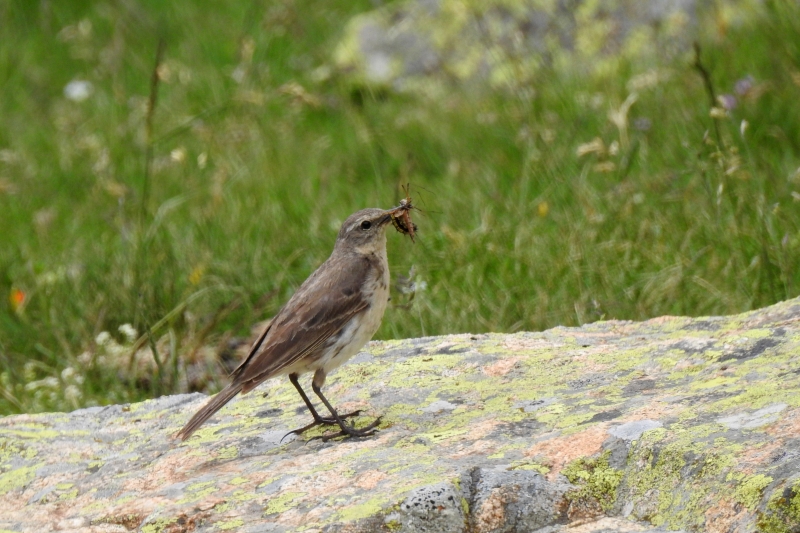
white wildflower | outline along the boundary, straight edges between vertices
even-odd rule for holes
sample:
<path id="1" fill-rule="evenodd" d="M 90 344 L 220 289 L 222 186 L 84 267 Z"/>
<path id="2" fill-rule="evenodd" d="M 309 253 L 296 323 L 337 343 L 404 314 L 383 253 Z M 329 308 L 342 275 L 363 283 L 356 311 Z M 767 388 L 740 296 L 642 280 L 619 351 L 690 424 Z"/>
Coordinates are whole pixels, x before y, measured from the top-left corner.
<path id="1" fill-rule="evenodd" d="M 601 155 L 605 154 L 606 150 L 603 140 L 598 137 L 589 142 L 581 144 L 577 147 L 576 152 L 577 157 L 581 157 L 588 154 L 596 154 Z"/>
<path id="2" fill-rule="evenodd" d="M 33 380 L 36 376 L 36 365 L 32 362 L 28 361 L 30 362 L 26 362 L 23 368 L 23 372 L 24 380 L 29 382 Z"/>
<path id="3" fill-rule="evenodd" d="M 100 346 L 104 346 L 110 342 L 112 340 L 110 334 L 106 331 L 102 331 L 102 332 L 98 334 L 95 340 L 96 344 Z"/>
<path id="4" fill-rule="evenodd" d="M 187 150 L 183 147 L 173 149 L 170 153 L 170 157 L 172 161 L 179 163 L 185 162 L 187 155 Z"/>
<path id="5" fill-rule="evenodd" d="M 81 399 L 82 395 L 81 391 L 76 385 L 70 385 L 65 388 L 64 392 L 64 396 L 66 400 L 72 403 L 77 403 Z"/>
<path id="6" fill-rule="evenodd" d="M 30 382 L 25 385 L 25 389 L 28 391 L 34 391 L 38 389 L 47 388 L 54 389 L 58 388 L 60 384 L 58 378 L 52 376 L 36 381 Z"/>
<path id="7" fill-rule="evenodd" d="M 86 100 L 92 95 L 94 88 L 91 82 L 84 80 L 73 80 L 64 87 L 64 96 L 70 100 L 77 102 L 81 102 Z"/>
<path id="8" fill-rule="evenodd" d="M 126 338 L 127 342 L 131 343 L 135 341 L 138 337 L 138 333 L 134 327 L 130 324 L 127 323 L 119 326 L 118 331 Z"/>

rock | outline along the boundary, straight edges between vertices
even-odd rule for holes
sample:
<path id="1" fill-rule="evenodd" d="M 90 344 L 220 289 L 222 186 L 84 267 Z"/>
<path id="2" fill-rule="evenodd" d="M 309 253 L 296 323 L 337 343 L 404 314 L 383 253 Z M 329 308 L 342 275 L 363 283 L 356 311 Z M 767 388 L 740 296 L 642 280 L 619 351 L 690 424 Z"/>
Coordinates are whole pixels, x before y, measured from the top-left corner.
<path id="1" fill-rule="evenodd" d="M 640 420 L 636 421 L 630 422 L 608 429 L 608 433 L 613 436 L 626 441 L 633 441 L 638 440 L 645 431 L 662 427 L 664 425 L 660 422 L 651 420 Z"/>
<path id="2" fill-rule="evenodd" d="M 566 75 L 605 75 L 616 73 L 620 65 L 640 65 L 643 71 L 690 50 L 702 27 L 717 31 L 736 21 L 751 20 L 762 5 L 762 0 L 722 0 L 715 9 L 698 9 L 698 0 L 603 0 L 555 0 L 543 2 L 533 0 L 466 2 L 459 0 L 408 0 L 392 3 L 353 18 L 334 53 L 334 62 L 338 70 L 355 83 L 381 86 L 400 91 L 422 92 L 434 95 L 446 95 L 453 83 L 479 89 L 518 89 L 530 87 L 541 69 Z"/>
<path id="3" fill-rule="evenodd" d="M 800 300 L 792 300 L 761 310 L 730 317 L 663 317 L 643 322 L 611 321 L 538 333 L 462 335 L 370 343 L 367 350 L 329 378 L 326 395 L 343 410 L 367 409 L 357 424 L 383 413 L 380 432 L 373 438 L 325 443 L 311 435 L 282 437 L 310 420 L 288 379 L 277 379 L 232 402 L 185 443 L 170 438 L 207 398 L 199 394 L 172 396 L 136 404 L 85 409 L 69 413 L 11 416 L 0 419 L 0 530 L 20 532 L 59 531 L 116 532 L 132 531 L 355 532 L 393 531 L 488 532 L 715 531 L 800 531 Z"/>

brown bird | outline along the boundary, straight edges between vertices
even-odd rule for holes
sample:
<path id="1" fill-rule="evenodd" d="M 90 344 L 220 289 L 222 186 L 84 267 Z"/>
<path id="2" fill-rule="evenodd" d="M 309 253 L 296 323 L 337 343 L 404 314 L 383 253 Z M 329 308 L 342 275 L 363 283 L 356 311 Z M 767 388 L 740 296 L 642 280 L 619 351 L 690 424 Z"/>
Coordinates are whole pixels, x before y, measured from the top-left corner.
<path id="1" fill-rule="evenodd" d="M 300 287 L 273 319 L 251 348 L 248 356 L 232 373 L 232 382 L 204 405 L 175 436 L 184 440 L 237 394 L 248 392 L 266 380 L 279 375 L 287 374 L 315 421 L 290 433 L 299 434 L 317 425 L 338 425 L 340 432 L 323 436 L 325 440 L 341 436 L 360 437 L 372 435 L 380 422 L 380 417 L 364 428 L 357 429 L 343 420 L 360 412 L 339 415 L 320 390 L 328 373 L 352 357 L 369 341 L 380 325 L 389 297 L 389 271 L 386 250 L 386 226 L 402 206 L 393 210 L 365 209 L 357 212 L 345 220 L 339 232 L 332 254 Z M 332 417 L 321 417 L 298 382 L 299 374 L 313 371 L 312 389 L 330 413 Z"/>

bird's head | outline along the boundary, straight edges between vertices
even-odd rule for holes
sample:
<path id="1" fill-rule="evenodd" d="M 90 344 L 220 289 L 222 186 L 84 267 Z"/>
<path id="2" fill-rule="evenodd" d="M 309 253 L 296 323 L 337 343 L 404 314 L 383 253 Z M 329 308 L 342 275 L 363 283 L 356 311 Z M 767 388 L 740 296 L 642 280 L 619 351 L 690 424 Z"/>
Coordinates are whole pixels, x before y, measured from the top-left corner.
<path id="1" fill-rule="evenodd" d="M 348 217 L 343 223 L 337 238 L 335 248 L 339 250 L 353 251 L 364 254 L 376 253 L 382 251 L 385 247 L 385 231 L 387 226 L 391 221 L 391 210 L 386 210 L 375 208 L 368 208 L 359 211 Z"/>

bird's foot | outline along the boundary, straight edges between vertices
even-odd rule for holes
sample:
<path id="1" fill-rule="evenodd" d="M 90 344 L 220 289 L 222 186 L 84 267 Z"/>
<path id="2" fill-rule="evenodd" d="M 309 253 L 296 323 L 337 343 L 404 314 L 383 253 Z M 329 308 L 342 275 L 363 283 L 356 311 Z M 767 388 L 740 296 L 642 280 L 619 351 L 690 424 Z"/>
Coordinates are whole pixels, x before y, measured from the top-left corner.
<path id="1" fill-rule="evenodd" d="M 375 434 L 381 421 L 381 417 L 378 417 L 370 424 L 364 428 L 358 429 L 345 423 L 339 427 L 342 429 L 338 432 L 326 434 L 312 438 L 311 440 L 319 438 L 324 442 L 341 437 L 350 438 L 361 438 L 371 436 Z"/>
<path id="2" fill-rule="evenodd" d="M 291 434 L 300 435 L 311 428 L 322 425 L 339 425 L 336 419 L 332 417 L 320 417 L 315 417 L 314 421 L 307 425 L 289 432 L 282 437 L 281 441 Z M 363 412 L 359 409 L 350 413 L 339 415 L 342 420 L 358 416 Z"/>
<path id="3" fill-rule="evenodd" d="M 337 425 L 338 423 L 336 419 L 332 417 L 320 417 L 320 419 L 315 421 L 315 425 Z M 341 420 L 345 420 L 351 418 L 359 416 L 364 410 L 358 409 L 358 410 L 348 413 L 339 416 Z"/>

